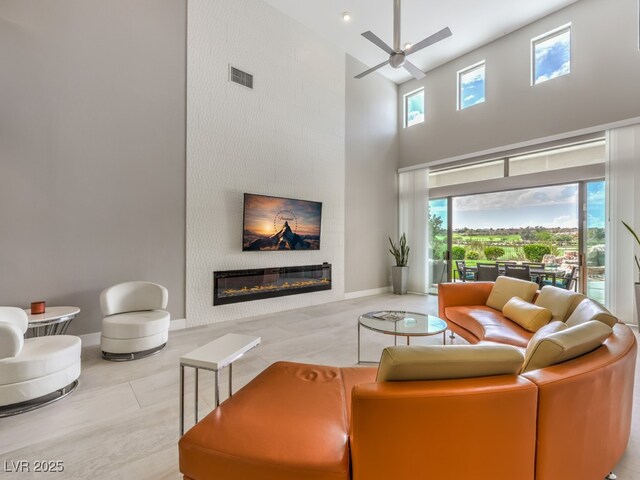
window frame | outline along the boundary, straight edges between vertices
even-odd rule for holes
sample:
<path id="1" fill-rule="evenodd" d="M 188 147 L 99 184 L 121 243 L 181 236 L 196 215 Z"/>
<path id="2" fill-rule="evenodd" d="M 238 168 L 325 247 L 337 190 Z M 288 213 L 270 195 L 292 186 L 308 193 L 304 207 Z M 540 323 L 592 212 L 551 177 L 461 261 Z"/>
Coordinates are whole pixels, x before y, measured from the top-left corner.
<path id="1" fill-rule="evenodd" d="M 531 86 L 535 86 L 560 77 L 570 75 L 572 72 L 573 48 L 573 44 L 572 23 L 569 22 L 531 39 L 530 48 L 531 61 L 530 59 L 531 71 L 530 79 L 531 81 Z M 564 33 L 569 31 L 569 70 L 568 72 L 557 77 L 551 78 L 537 82 L 536 81 L 536 55 L 535 51 L 536 45 Z"/>
<path id="2" fill-rule="evenodd" d="M 426 118 L 426 114 L 424 104 L 425 99 L 424 95 L 425 87 L 420 87 L 403 95 L 403 128 L 407 128 L 425 122 Z M 408 106 L 409 98 L 415 95 L 420 92 L 423 92 L 423 121 L 415 123 L 411 125 L 408 125 Z"/>
<path id="3" fill-rule="evenodd" d="M 484 60 L 478 62 L 463 69 L 457 72 L 457 96 L 456 101 L 457 105 L 457 111 L 465 110 L 467 109 L 486 102 L 486 60 L 482 59 Z M 485 98 L 482 102 L 478 102 L 466 107 L 462 107 L 462 102 L 461 87 L 462 89 L 461 79 L 462 75 L 463 75 L 471 72 L 481 67 L 484 67 L 484 78 L 483 76 L 485 93 L 484 98 Z"/>

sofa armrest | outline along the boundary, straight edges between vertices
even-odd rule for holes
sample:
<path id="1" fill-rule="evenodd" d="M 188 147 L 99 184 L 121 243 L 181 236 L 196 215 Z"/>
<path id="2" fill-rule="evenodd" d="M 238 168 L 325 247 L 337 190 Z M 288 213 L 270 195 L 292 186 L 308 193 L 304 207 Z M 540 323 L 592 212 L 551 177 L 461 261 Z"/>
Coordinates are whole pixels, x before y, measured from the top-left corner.
<path id="1" fill-rule="evenodd" d="M 480 478 L 533 480 L 534 474 L 536 430 L 537 388 L 533 383 L 519 376 L 510 375 L 468 379 L 421 382 L 393 382 L 360 384 L 355 386 L 352 395 L 352 417 L 350 438 L 353 480 L 369 480 L 373 478 L 392 478 L 396 480 L 412 480 L 418 478 Z"/>
<path id="2" fill-rule="evenodd" d="M 462 306 L 485 305 L 493 287 L 494 282 L 462 282 L 458 283 L 442 283 L 438 285 L 438 293 L 439 315 L 441 319 L 446 319 L 445 312 L 445 308 L 453 306 Z"/>
<path id="3" fill-rule="evenodd" d="M 17 356 L 22 349 L 24 342 L 24 336 L 22 331 L 17 325 L 3 322 L 0 322 L 0 359 L 11 358 Z"/>

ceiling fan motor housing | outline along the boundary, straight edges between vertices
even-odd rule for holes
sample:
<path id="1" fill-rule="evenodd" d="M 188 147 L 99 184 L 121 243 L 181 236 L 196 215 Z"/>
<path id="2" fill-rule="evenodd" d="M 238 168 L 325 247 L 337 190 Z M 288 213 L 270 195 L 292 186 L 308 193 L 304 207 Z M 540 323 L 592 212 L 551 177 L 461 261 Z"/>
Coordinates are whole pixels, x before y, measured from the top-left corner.
<path id="1" fill-rule="evenodd" d="M 403 66 L 405 62 L 406 58 L 406 56 L 404 52 L 396 52 L 390 56 L 389 63 L 393 68 L 399 68 Z"/>

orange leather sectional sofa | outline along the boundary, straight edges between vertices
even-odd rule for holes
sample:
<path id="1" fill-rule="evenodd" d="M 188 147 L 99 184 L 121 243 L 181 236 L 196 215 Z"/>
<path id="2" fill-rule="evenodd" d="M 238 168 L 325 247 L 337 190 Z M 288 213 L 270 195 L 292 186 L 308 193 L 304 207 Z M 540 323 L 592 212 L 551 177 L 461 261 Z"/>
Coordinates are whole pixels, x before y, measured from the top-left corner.
<path id="1" fill-rule="evenodd" d="M 618 462 L 626 447 L 630 432 L 636 349 L 635 337 L 629 328 L 619 322 L 602 346 L 588 354 L 560 364 L 518 375 L 505 375 L 466 379 L 376 383 L 376 367 L 342 368 L 284 362 L 274 363 L 185 434 L 179 442 L 180 468 L 186 480 L 387 480 L 446 479 L 459 480 L 602 480 Z M 491 340 L 525 347 L 531 334 L 521 332 L 497 311 L 491 312 L 485 305 L 492 283 L 441 284 L 439 302 L 440 316 L 448 321 L 452 330 L 472 343 Z M 462 310 L 467 317 L 465 326 L 451 320 Z M 492 320 L 471 327 L 474 316 Z"/>

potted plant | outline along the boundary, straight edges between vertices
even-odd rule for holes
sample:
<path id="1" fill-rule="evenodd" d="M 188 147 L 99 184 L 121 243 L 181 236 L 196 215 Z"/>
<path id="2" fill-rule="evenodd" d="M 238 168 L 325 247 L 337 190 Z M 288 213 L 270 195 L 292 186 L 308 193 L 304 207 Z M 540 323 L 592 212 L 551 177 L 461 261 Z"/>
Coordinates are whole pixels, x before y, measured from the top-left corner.
<path id="1" fill-rule="evenodd" d="M 635 262 L 638 269 L 638 281 L 635 282 L 635 287 L 636 307 L 637 313 L 640 318 L 640 262 L 637 255 L 634 255 Z M 640 238 L 632 228 L 626 222 L 622 221 L 623 224 L 626 228 L 633 236 L 640 247 Z"/>
<path id="2" fill-rule="evenodd" d="M 393 293 L 396 294 L 403 295 L 407 293 L 408 277 L 408 273 L 409 269 L 408 265 L 408 258 L 410 247 L 407 246 L 406 236 L 403 232 L 398 245 L 394 244 L 394 243 L 389 236 L 389 240 L 391 247 L 389 251 L 394 257 L 396 262 L 396 266 L 392 266 L 392 275 Z"/>

